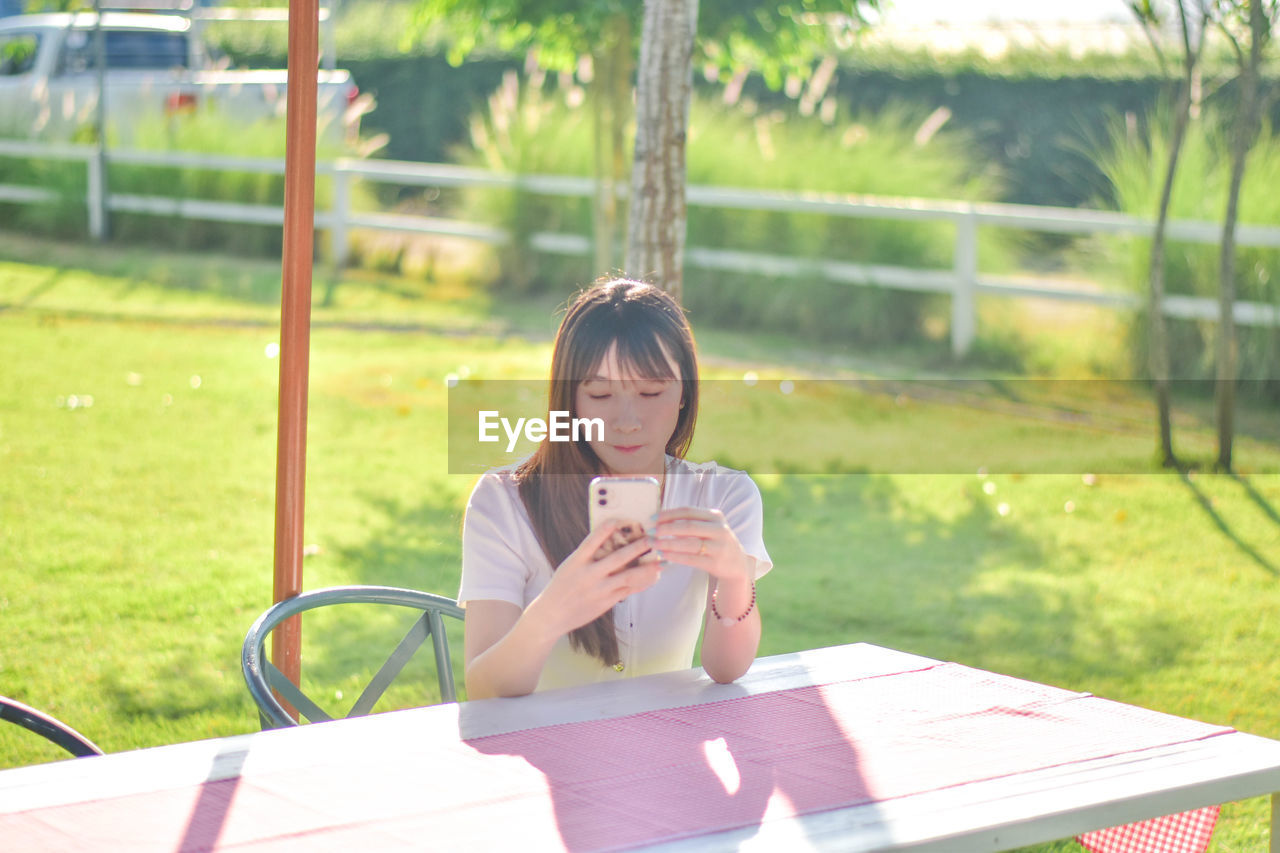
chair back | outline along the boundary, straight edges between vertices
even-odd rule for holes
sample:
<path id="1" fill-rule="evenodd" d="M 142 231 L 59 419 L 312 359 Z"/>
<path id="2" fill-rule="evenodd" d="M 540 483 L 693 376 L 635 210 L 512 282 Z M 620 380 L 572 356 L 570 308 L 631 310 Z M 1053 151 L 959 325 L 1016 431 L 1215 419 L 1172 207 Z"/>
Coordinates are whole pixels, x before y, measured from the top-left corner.
<path id="1" fill-rule="evenodd" d="M 0 719 L 16 724 L 43 737 L 77 757 L 100 755 L 105 754 L 97 745 L 68 725 L 36 709 L 8 697 L 0 696 Z"/>
<path id="2" fill-rule="evenodd" d="M 351 604 L 376 604 L 400 606 L 420 610 L 422 614 L 373 677 L 345 716 L 350 717 L 368 714 L 418 649 L 430 638 L 434 652 L 437 678 L 442 699 L 446 702 L 457 701 L 444 617 L 464 619 L 464 611 L 453 599 L 417 590 L 376 586 L 344 586 L 306 592 L 275 604 L 261 615 L 248 630 L 242 650 L 242 670 L 248 689 L 259 709 L 263 728 L 281 728 L 299 724 L 278 699 L 276 694 L 297 709 L 301 717 L 315 723 L 334 718 L 307 696 L 267 659 L 264 653 L 266 639 L 274 629 L 287 619 L 300 613 L 322 607 Z"/>

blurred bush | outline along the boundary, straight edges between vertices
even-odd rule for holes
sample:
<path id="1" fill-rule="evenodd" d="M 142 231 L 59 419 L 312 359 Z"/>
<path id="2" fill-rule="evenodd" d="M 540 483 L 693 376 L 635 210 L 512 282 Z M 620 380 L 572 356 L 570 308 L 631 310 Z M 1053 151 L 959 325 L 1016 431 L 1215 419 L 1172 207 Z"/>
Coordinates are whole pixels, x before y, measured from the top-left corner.
<path id="1" fill-rule="evenodd" d="M 1098 189 L 1099 178 L 1092 162 L 1079 154 L 1079 141 L 1101 130 L 1107 111 L 1143 111 L 1165 86 L 1151 52 L 1143 42 L 1122 53 L 1053 49 L 1044 45 L 1016 47 L 996 58 L 975 50 L 957 52 L 899 48 L 875 42 L 872 37 L 834 55 L 838 67 L 829 94 L 847 113 L 871 115 L 895 103 L 909 103 L 926 113 L 944 105 L 952 113 L 948 129 L 964 129 L 979 161 L 998 164 L 1003 176 L 1003 201 L 1076 207 Z M 524 69 L 527 56 L 485 44 L 458 68 L 445 60 L 448 45 L 436 28 L 416 31 L 412 1 L 342 3 L 333 32 L 338 65 L 349 70 L 361 90 L 375 95 L 379 107 L 364 119 L 365 128 L 391 137 L 383 157 L 432 162 L 445 159 L 450 146 L 466 143 L 469 116 L 499 83 L 504 71 Z M 283 68 L 286 54 L 286 27 L 213 22 L 206 27 L 207 38 L 239 65 Z M 763 80 L 753 73 L 744 82 L 746 93 L 763 104 L 790 110 L 787 94 L 769 91 Z M 711 81 L 696 73 L 694 87 L 709 97 L 717 97 L 724 81 Z M 1205 57 L 1207 73 L 1218 67 L 1211 57 Z"/>
<path id="2" fill-rule="evenodd" d="M 1099 202 L 1105 207 L 1152 220 L 1157 212 L 1168 150 L 1169 109 L 1162 105 L 1141 122 L 1117 118 L 1097 159 L 1111 189 Z M 1209 110 L 1190 124 L 1181 154 L 1170 206 L 1170 219 L 1222 223 L 1230 175 L 1229 130 L 1221 114 Z M 1280 226 L 1280 140 L 1267 127 L 1251 152 L 1240 197 L 1239 223 Z M 1219 290 L 1219 245 L 1166 241 L 1166 294 L 1217 299 Z M 1245 389 L 1280 400 L 1280 327 L 1237 326 L 1240 378 L 1253 381 Z M 1171 376 L 1180 379 L 1213 379 L 1217 321 L 1169 320 Z M 1236 245 L 1236 299 L 1280 306 L 1280 250 Z M 1107 237 L 1096 240 L 1103 270 L 1121 287 L 1143 295 L 1147 294 L 1150 240 Z M 1145 311 L 1132 314 L 1126 330 L 1133 374 L 1147 377 L 1148 323 Z"/>
<path id="3" fill-rule="evenodd" d="M 491 94 L 486 107 L 473 113 L 470 122 L 471 146 L 457 146 L 452 153 L 457 162 L 515 176 L 536 174 L 587 176 L 593 173 L 592 113 L 582 106 L 583 89 L 571 86 L 551 94 L 542 87 L 540 76 L 535 76 L 533 85 L 522 85 L 515 72 L 508 72 L 499 88 Z M 501 227 L 512 233 L 511 243 L 499 250 L 499 279 L 491 283 L 502 289 L 518 292 L 556 291 L 594 279 L 588 257 L 548 256 L 533 251 L 528 242 L 537 231 L 591 235 L 591 199 L 533 194 L 515 189 L 469 188 L 459 193 L 459 218 Z"/>
<path id="4" fill-rule="evenodd" d="M 86 235 L 88 218 L 86 194 L 87 179 L 86 168 L 82 162 L 35 158 L 19 158 L 0 155 L 0 183 L 41 189 L 53 192 L 57 200 L 50 203 L 0 203 L 0 222 L 7 228 L 30 231 L 37 234 L 66 238 L 79 238 Z"/>
<path id="5" fill-rule="evenodd" d="M 239 157 L 283 159 L 285 152 L 284 117 L 280 116 L 247 123 L 227 117 L 211 104 L 196 109 L 149 115 L 130 129 L 129 150 L 192 152 Z M 233 202 L 250 205 L 283 206 L 285 175 L 182 167 L 162 167 L 111 162 L 108 148 L 107 182 L 110 193 L 181 199 Z M 279 225 L 244 224 L 116 211 L 110 215 L 110 232 L 114 241 L 159 245 L 175 249 L 228 251 L 241 255 L 272 255 L 281 252 L 282 231 Z M 0 182 L 54 189 L 60 200 L 48 205 L 12 205 L 5 221 L 14 227 L 52 236 L 79 238 L 87 236 L 87 174 L 82 162 L 38 159 L 0 158 Z M 321 134 L 316 157 L 321 160 L 360 154 L 332 141 L 332 134 Z M 333 180 L 322 174 L 316 178 L 316 208 L 323 211 L 331 204 Z M 353 181 L 353 207 L 370 207 L 360 183 Z M 72 141 L 92 144 L 95 131 L 86 125 Z"/>
<path id="6" fill-rule="evenodd" d="M 415 5 L 412 1 L 373 2 L 345 2 L 338 9 L 333 27 L 333 44 L 338 67 L 348 70 L 359 89 L 375 97 L 377 106 L 361 120 L 363 129 L 370 134 L 386 133 L 390 139 L 379 155 L 388 159 L 433 162 L 444 161 L 449 147 L 467 139 L 468 116 L 481 105 L 502 79 L 503 71 L 523 67 L 524 57 L 480 52 L 461 67 L 454 67 L 445 59 L 446 45 L 431 32 L 413 38 Z M 204 27 L 205 38 L 237 67 L 284 68 L 287 62 L 287 28 L 284 24 L 264 25 L 259 22 L 209 22 Z M 327 43 L 326 25 L 322 25 L 322 46 Z"/>
<path id="7" fill-rule="evenodd" d="M 813 191 L 989 201 L 999 196 L 998 178 L 968 155 L 965 135 L 939 130 L 945 114 L 920 115 L 906 108 L 891 107 L 870 118 L 837 123 L 784 110 L 763 111 L 747 100 L 733 105 L 697 98 L 693 106 L 687 155 L 688 183 L 778 191 Z M 684 306 L 701 321 L 736 328 L 783 331 L 823 339 L 878 343 L 908 341 L 923 334 L 926 313 L 946 310 L 947 297 L 802 279 L 705 271 L 686 264 Z M 918 268 L 949 269 L 954 255 L 954 227 L 945 223 L 845 218 L 690 206 L 687 246 Z M 591 175 L 592 169 L 591 115 L 581 91 L 571 84 L 549 89 L 537 79 L 523 86 L 510 74 L 483 111 L 472 116 L 472 146 L 454 151 L 458 161 L 513 174 Z M 499 286 L 519 291 L 558 291 L 585 283 L 604 271 L 590 270 L 588 259 L 551 256 L 531 251 L 528 238 L 541 230 L 591 235 L 589 200 L 543 196 L 512 190 L 476 189 L 463 194 L 459 217 L 505 226 L 516 238 L 503 252 Z M 988 229 L 981 250 L 983 269 L 1006 267 L 1011 250 L 1001 233 Z"/>
<path id="8" fill-rule="evenodd" d="M 925 114 L 894 104 L 874 115 L 836 124 L 782 110 L 757 111 L 748 100 L 735 106 L 703 101 L 694 109 L 688 155 L 689 183 L 758 189 L 978 201 L 998 198 L 998 179 L 968 154 L 966 135 L 937 130 L 946 113 Z M 735 325 L 875 344 L 911 341 L 923 336 L 926 314 L 947 312 L 948 297 L 790 277 L 785 279 L 696 270 L 686 266 L 686 306 L 697 316 L 734 318 Z M 945 223 L 703 208 L 690 208 L 688 244 L 858 263 L 949 270 L 954 259 L 954 226 Z M 986 229 L 980 251 L 984 269 L 1007 267 L 1009 250 L 1002 232 Z"/>
<path id="9" fill-rule="evenodd" d="M 952 113 L 947 129 L 965 131 L 977 160 L 997 164 L 1003 177 L 1002 201 L 1075 207 L 1099 191 L 1102 181 L 1094 162 L 1081 152 L 1081 142 L 1102 132 L 1108 113 L 1144 113 L 1168 86 L 1144 40 L 1121 52 L 1056 48 L 1042 44 L 1015 46 L 997 58 L 977 49 L 955 52 L 879 44 L 874 32 L 834 56 L 838 67 L 828 93 L 847 114 L 874 115 L 894 103 L 908 103 L 925 112 L 944 106 Z M 432 162 L 443 160 L 451 146 L 466 142 L 469 114 L 480 107 L 506 71 L 525 68 L 526 56 L 487 44 L 456 68 L 444 59 L 448 46 L 437 30 L 415 31 L 413 0 L 343 3 L 338 11 L 334 37 L 338 66 L 349 69 L 359 87 L 377 98 L 378 107 L 363 120 L 368 132 L 388 133 L 387 158 Z M 209 23 L 205 35 L 237 65 L 284 68 L 287 28 L 236 23 Z M 757 74 L 744 80 L 745 92 L 763 104 L 789 109 L 787 94 L 769 91 Z M 1227 76 L 1235 58 L 1210 52 L 1203 59 L 1206 80 Z M 724 81 L 710 82 L 697 73 L 693 85 L 709 97 L 717 97 Z M 1262 86 L 1270 95 L 1273 120 L 1280 121 L 1280 98 L 1274 97 L 1276 83 L 1269 74 Z"/>

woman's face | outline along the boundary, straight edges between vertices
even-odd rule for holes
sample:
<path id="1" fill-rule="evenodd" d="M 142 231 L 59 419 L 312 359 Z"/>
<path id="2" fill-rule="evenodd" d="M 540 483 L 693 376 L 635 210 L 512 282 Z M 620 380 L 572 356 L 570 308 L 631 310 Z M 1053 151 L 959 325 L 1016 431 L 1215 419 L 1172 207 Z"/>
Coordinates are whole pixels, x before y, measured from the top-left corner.
<path id="1" fill-rule="evenodd" d="M 576 418 L 600 418 L 604 425 L 603 440 L 591 440 L 590 446 L 612 475 L 660 475 L 663 471 L 666 446 L 676 427 L 681 406 L 682 387 L 679 367 L 668 353 L 667 360 L 672 375 L 670 379 L 641 378 L 619 364 L 615 342 L 592 375 L 578 385 L 575 398 Z"/>

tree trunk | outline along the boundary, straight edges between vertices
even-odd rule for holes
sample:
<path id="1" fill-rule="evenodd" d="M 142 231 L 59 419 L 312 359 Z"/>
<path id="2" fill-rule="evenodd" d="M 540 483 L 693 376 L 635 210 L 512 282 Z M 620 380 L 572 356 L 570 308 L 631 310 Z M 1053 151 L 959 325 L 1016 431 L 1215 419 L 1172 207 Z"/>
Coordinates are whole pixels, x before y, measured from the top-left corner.
<path id="1" fill-rule="evenodd" d="M 606 274 L 618 267 L 619 221 L 618 187 L 623 184 L 626 161 L 625 132 L 630 110 L 631 76 L 633 67 L 631 49 L 631 24 L 629 15 L 622 13 L 612 17 L 604 26 L 600 49 L 593 54 L 594 76 L 591 83 L 594 141 L 595 193 L 593 203 L 594 272 L 597 276 Z"/>
<path id="2" fill-rule="evenodd" d="M 604 92 L 606 86 L 604 68 L 608 60 L 604 52 L 593 53 L 594 76 L 590 85 L 592 100 L 591 111 L 592 125 L 594 194 L 592 202 L 593 254 L 593 271 L 595 275 L 605 274 L 613 265 L 613 231 L 616 221 L 616 198 L 611 197 L 613 188 L 607 164 L 605 127 L 610 120 Z"/>
<path id="3" fill-rule="evenodd" d="M 626 271 L 631 276 L 648 280 L 681 299 L 683 254 L 686 228 L 686 165 L 685 152 L 692 81 L 692 53 L 697 17 L 697 0 L 646 0 L 637 81 L 636 132 L 631 188 Z"/>
<path id="4" fill-rule="evenodd" d="M 1226 472 L 1231 472 L 1234 423 L 1234 398 L 1237 355 L 1237 338 L 1234 321 L 1235 285 L 1235 233 L 1238 216 L 1238 198 L 1243 179 L 1249 144 L 1244 140 L 1245 128 L 1236 127 L 1232 141 L 1230 185 L 1220 247 L 1219 280 L 1219 318 L 1216 351 L 1216 372 L 1215 395 L 1218 442 L 1217 468 Z M 1248 93 L 1241 98 L 1248 99 Z"/>
<path id="5" fill-rule="evenodd" d="M 1240 120 L 1234 123 L 1231 138 L 1231 174 L 1220 248 L 1219 281 L 1219 321 L 1216 351 L 1216 374 L 1215 395 L 1218 435 L 1217 467 L 1224 472 L 1231 472 L 1234 427 L 1235 387 L 1238 351 L 1234 312 L 1236 296 L 1235 279 L 1235 234 L 1238 220 L 1239 198 L 1249 152 L 1256 140 L 1260 109 L 1258 84 L 1262 47 L 1265 38 L 1266 14 L 1260 1 L 1254 0 L 1249 5 L 1250 32 L 1251 38 L 1248 58 L 1241 57 L 1241 83 Z"/>
<path id="6" fill-rule="evenodd" d="M 1194 23 L 1188 19 L 1187 6 L 1179 0 L 1177 8 L 1182 40 L 1182 77 L 1175 110 L 1173 127 L 1150 255 L 1147 311 L 1150 326 L 1148 345 L 1149 368 L 1153 379 L 1158 418 L 1160 460 L 1163 467 L 1175 467 L 1177 463 L 1173 448 L 1169 383 L 1170 363 L 1166 319 L 1164 315 L 1165 275 L 1165 242 L 1171 197 L 1179 158 L 1190 119 L 1193 98 L 1196 90 L 1196 71 L 1204 41 L 1203 35 L 1207 22 L 1207 11 L 1201 6 L 1199 17 Z"/>
<path id="7" fill-rule="evenodd" d="M 1161 465 L 1165 467 L 1176 467 L 1176 457 L 1173 450 L 1169 382 L 1170 364 L 1166 320 L 1164 314 L 1165 241 L 1170 203 L 1178 161 L 1189 121 L 1193 70 L 1189 67 L 1184 77 L 1175 110 L 1174 123 L 1150 255 L 1147 311 L 1150 324 L 1148 346 L 1149 367 L 1152 375 L 1158 415 Z"/>

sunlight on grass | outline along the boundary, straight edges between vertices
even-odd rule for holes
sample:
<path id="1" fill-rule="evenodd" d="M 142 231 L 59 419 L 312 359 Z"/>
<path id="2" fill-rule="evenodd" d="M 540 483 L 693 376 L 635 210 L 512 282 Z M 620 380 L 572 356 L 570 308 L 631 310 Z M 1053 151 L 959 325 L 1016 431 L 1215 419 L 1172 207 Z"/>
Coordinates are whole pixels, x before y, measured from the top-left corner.
<path id="1" fill-rule="evenodd" d="M 801 345 L 759 338 L 743 343 L 700 334 L 709 376 L 795 384 L 789 404 L 843 415 L 812 419 L 815 450 L 794 465 L 831 461 L 828 473 L 793 473 L 783 465 L 757 477 L 765 499 L 767 544 L 778 568 L 761 585 L 765 654 L 866 640 L 1276 737 L 1280 724 L 1274 697 L 1280 642 L 1280 475 L 1153 474 L 1145 400 L 1099 395 L 1086 402 L 1116 423 L 1132 415 L 1136 430 L 1094 430 L 1072 442 L 1025 415 L 931 400 L 864 394 L 856 412 L 847 391 L 805 387 L 805 378 L 846 370 L 805 361 Z M 114 256 L 96 270 L 89 252 L 48 267 L 0 240 L 9 309 L 0 313 L 0 505 L 5 559 L 0 564 L 0 611 L 11 643 L 0 661 L 2 691 L 55 713 L 110 751 L 252 731 L 258 723 L 237 667 L 243 632 L 270 600 L 277 371 L 273 304 L 216 285 L 243 275 L 266 282 L 270 271 L 231 260 L 205 285 L 177 288 L 175 281 L 199 270 L 178 258 Z M 372 582 L 457 594 L 460 516 L 474 477 L 447 474 L 447 376 L 539 380 L 546 370 L 548 309 L 492 308 L 484 296 L 462 289 L 405 293 L 387 286 L 343 282 L 338 302 L 312 336 L 308 464 L 306 586 Z M 346 708 L 381 658 L 366 653 L 404 629 L 391 618 L 362 623 L 359 642 L 348 643 L 352 625 L 307 622 L 307 685 Z M 794 451 L 778 441 L 795 409 L 705 410 L 695 456 L 770 464 Z M 1069 465 L 1075 457 L 1111 459 L 1117 472 L 1084 469 L 1069 473 L 902 473 L 882 460 L 917 448 L 975 461 L 1017 444 Z M 1228 805 L 1213 849 L 1219 852 L 1256 849 L 1266 830 L 1265 800 Z M 1238 451 L 1258 471 L 1280 471 L 1273 413 L 1244 411 L 1241 423 L 1258 422 Z M 428 654 L 381 707 L 418 704 L 436 696 Z M 0 729 L 0 767 L 59 758 L 37 742 Z M 1198 402 L 1184 403 L 1179 436 L 1190 448 L 1207 423 Z M 460 667 L 461 634 L 452 646 Z"/>

